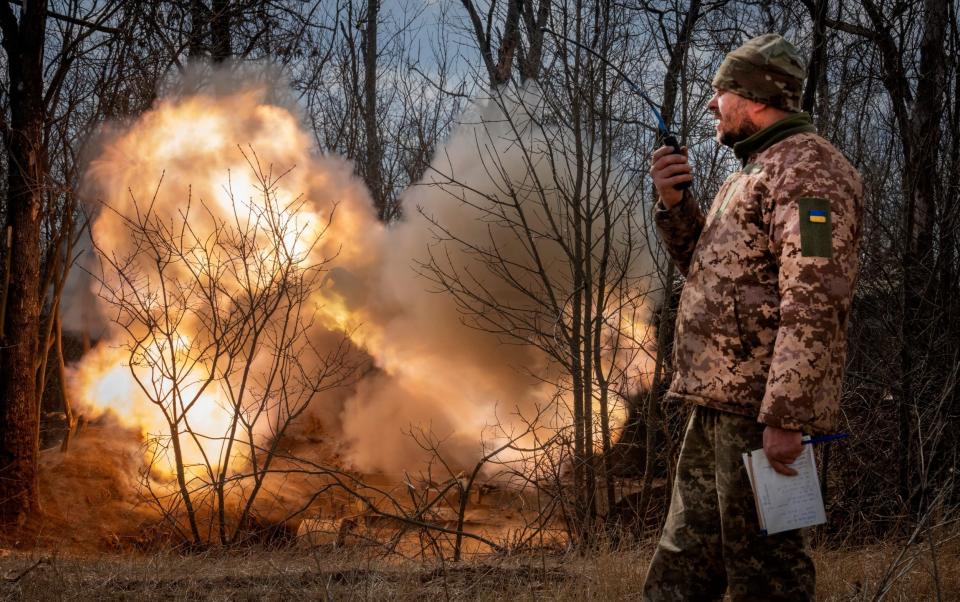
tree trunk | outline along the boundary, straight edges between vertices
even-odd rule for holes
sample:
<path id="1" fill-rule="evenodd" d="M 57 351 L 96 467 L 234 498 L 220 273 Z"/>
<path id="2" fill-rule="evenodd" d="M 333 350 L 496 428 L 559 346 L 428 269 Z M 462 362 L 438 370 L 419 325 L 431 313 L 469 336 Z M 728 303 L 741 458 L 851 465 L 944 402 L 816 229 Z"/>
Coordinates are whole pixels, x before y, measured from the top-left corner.
<path id="1" fill-rule="evenodd" d="M 62 407 L 64 412 L 67 429 L 61 444 L 61 452 L 66 452 L 68 448 L 77 421 L 72 406 L 67 389 L 66 382 L 65 363 L 63 351 L 62 332 L 62 324 L 59 306 L 56 311 L 55 337 L 56 345 L 55 349 L 56 353 L 58 376 L 60 384 L 59 390 L 60 394 Z"/>
<path id="2" fill-rule="evenodd" d="M 909 145 L 905 150 L 905 165 L 903 188 L 906 204 L 904 219 L 905 250 L 903 260 L 904 333 L 901 357 L 902 391 L 900 419 L 902 442 L 908 449 L 912 444 L 912 407 L 917 401 L 915 375 L 918 360 L 923 362 L 930 350 L 926 324 L 934 317 L 931 305 L 931 294 L 936 288 L 934 237 L 938 179 L 927 172 L 939 165 L 938 156 L 940 151 L 942 100 L 945 84 L 946 59 L 943 53 L 947 18 L 947 0 L 925 0 L 924 27 L 921 44 L 920 75 L 906 135 Z M 909 452 L 901 454 L 900 473 L 901 495 L 905 501 L 913 497 L 910 456 Z M 923 499 L 915 499 L 918 505 Z"/>
<path id="3" fill-rule="evenodd" d="M 5 142 L 8 155 L 8 196 L 6 224 L 12 231 L 12 239 L 9 285 L 5 293 L 6 309 L 3 339 L 0 343 L 0 522 L 5 526 L 21 523 L 30 511 L 37 509 L 37 467 L 39 408 L 35 394 L 34 363 L 37 351 L 40 305 L 39 293 L 40 223 L 46 164 L 43 129 L 45 119 L 42 71 L 47 2 L 41 1 L 27 3 L 21 11 L 19 24 L 8 2 L 0 5 L 0 26 L 3 32 L 3 45 L 7 55 L 10 81 L 10 128 Z"/>
<path id="4" fill-rule="evenodd" d="M 672 124 L 676 110 L 677 98 L 686 64 L 686 57 L 700 13 L 701 4 L 700 0 L 692 0 L 684 19 L 682 26 L 670 51 L 670 59 L 664 79 L 664 98 L 662 108 L 662 115 L 667 124 Z M 662 403 L 666 387 L 661 386 L 661 379 L 669 381 L 670 374 L 667 362 L 672 353 L 672 344 L 674 336 L 675 316 L 669 316 L 668 309 L 677 305 L 674 297 L 673 276 L 675 272 L 672 265 L 668 268 L 664 286 L 665 293 L 658 326 L 657 369 L 657 377 L 652 385 L 648 403 Z M 655 408 L 648 406 L 645 412 L 647 418 L 645 438 L 646 455 L 652 454 L 655 446 L 657 425 L 651 419 L 656 415 Z M 646 483 L 644 497 L 649 489 L 653 475 L 648 473 L 643 477 Z M 648 458 L 645 467 L 647 471 L 654 467 L 656 458 Z M 682 122 L 677 130 L 683 139 L 685 127 Z M 666 461 L 668 465 L 674 465 L 674 460 L 669 453 Z M 673 449 L 672 445 L 667 441 L 667 448 Z M 663 427 L 662 432 L 669 433 L 668 429 Z M 648 502 L 644 498 L 643 506 Z"/>
<path id="5" fill-rule="evenodd" d="M 499 50 L 497 64 L 493 76 L 492 84 L 497 87 L 509 82 L 512 70 L 513 60 L 519 49 L 520 43 L 520 32 L 519 25 L 521 13 L 521 0 L 509 0 L 508 7 L 501 45 Z"/>
<path id="6" fill-rule="evenodd" d="M 522 3 L 521 8 L 529 42 L 529 47 L 526 54 L 520 65 L 521 80 L 539 80 L 542 62 L 544 33 L 543 29 L 546 25 L 549 17 L 551 0 L 540 0 L 535 13 L 532 1 Z"/>
<path id="7" fill-rule="evenodd" d="M 188 50 L 189 58 L 195 60 L 205 55 L 206 45 L 207 16 L 209 11 L 202 0 L 190 0 L 190 11 L 191 27 L 188 40 Z"/>
<path id="8" fill-rule="evenodd" d="M 378 60 L 377 47 L 377 30 L 380 4 L 379 0 L 367 0 L 366 19 L 361 41 L 364 69 L 363 103 L 364 134 L 366 141 L 365 172 L 367 185 L 371 192 L 378 217 L 382 221 L 388 221 L 391 216 L 387 203 L 381 169 L 382 155 L 377 118 L 377 64 Z"/>
<path id="9" fill-rule="evenodd" d="M 220 63 L 232 57 L 231 31 L 231 21 L 230 4 L 229 0 L 213 0 L 212 5 L 210 23 L 211 51 L 211 57 L 215 63 Z"/>
<path id="10" fill-rule="evenodd" d="M 817 0 L 807 5 L 813 21 L 813 47 L 808 69 L 807 82 L 804 90 L 801 104 L 803 111 L 813 114 L 815 113 L 817 89 L 821 89 L 821 84 L 826 73 L 826 31 L 825 22 L 827 15 L 828 0 Z"/>

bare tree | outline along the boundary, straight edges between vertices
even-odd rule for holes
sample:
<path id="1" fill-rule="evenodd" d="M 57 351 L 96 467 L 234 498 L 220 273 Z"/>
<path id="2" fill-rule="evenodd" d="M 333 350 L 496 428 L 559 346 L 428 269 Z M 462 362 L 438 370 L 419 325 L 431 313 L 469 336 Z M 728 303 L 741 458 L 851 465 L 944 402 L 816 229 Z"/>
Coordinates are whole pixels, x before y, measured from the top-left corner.
<path id="1" fill-rule="evenodd" d="M 105 299 L 115 307 L 129 353 L 130 372 L 145 396 L 160 410 L 168 427 L 167 432 L 150 434 L 151 464 L 143 478 L 149 496 L 184 539 L 196 545 L 235 543 L 243 538 L 265 479 L 271 472 L 286 430 L 322 392 L 349 383 L 356 366 L 349 357 L 350 347 L 346 333 L 324 333 L 317 325 L 311 299 L 331 258 L 316 255 L 326 227 L 308 233 L 295 217 L 304 200 L 284 198 L 277 186 L 285 174 L 271 175 L 272 170 L 257 163 L 255 155 L 247 154 L 261 197 L 254 199 L 229 198 L 235 214 L 221 218 L 202 202 L 195 205 L 188 199 L 182 212 L 168 218 L 153 211 L 153 203 L 137 204 L 135 214 L 119 216 L 137 246 L 121 256 L 100 250 L 107 269 L 99 277 Z M 172 490 L 151 480 L 150 469 L 171 466 L 177 482 Z M 223 413 L 219 424 L 204 426 L 202 415 L 213 407 Z M 196 230 L 191 221 L 208 225 Z M 316 336 L 333 339 L 317 344 Z"/>
<path id="2" fill-rule="evenodd" d="M 468 144 L 476 148 L 483 175 L 459 173 L 469 166 L 437 158 L 426 181 L 488 226 L 484 237 L 459 231 L 428 212 L 423 215 L 434 227 L 435 244 L 421 272 L 454 297 L 469 324 L 512 343 L 534 346 L 551 362 L 535 376 L 557 386 L 558 413 L 565 417 L 550 445 L 569 451 L 542 451 L 541 457 L 565 458 L 567 471 L 553 473 L 570 486 L 552 488 L 566 512 L 571 535 L 577 543 L 591 542 L 617 499 L 611 454 L 616 425 L 630 391 L 643 378 L 648 356 L 654 348 L 647 325 L 651 321 L 653 266 L 644 228 L 641 191 L 622 163 L 618 138 L 627 126 L 618 101 L 623 91 L 622 71 L 610 67 L 623 54 L 625 11 L 605 4 L 595 9 L 556 4 L 535 14 L 524 8 L 528 37 L 525 45 L 512 21 L 522 11 L 518 2 L 505 10 L 500 60 L 518 51 L 529 60 L 521 66 L 523 83 L 515 87 L 492 62 L 491 33 L 494 28 L 495 5 L 488 6 L 486 27 L 473 3 L 464 2 L 494 88 Z M 555 21 L 551 30 L 566 32 L 548 52 L 537 47 L 546 15 Z M 539 54 L 552 68 L 534 67 L 528 58 Z"/>
<path id="3" fill-rule="evenodd" d="M 38 406 L 35 389 L 35 360 L 38 341 L 40 305 L 39 273 L 40 265 L 40 224 L 47 173 L 47 155 L 43 137 L 45 118 L 43 64 L 46 30 L 46 1 L 27 4 L 17 17 L 9 3 L 0 4 L 0 22 L 10 79 L 10 121 L 3 120 L 0 125 L 8 154 L 7 193 L 5 224 L 5 266 L 0 301 L 0 410 L 0 519 L 5 525 L 21 522 L 38 504 L 36 461 L 38 441 Z"/>
<path id="4" fill-rule="evenodd" d="M 542 68 L 544 29 L 548 22 L 552 2 L 548 0 L 525 2 L 521 0 L 508 0 L 499 37 L 499 46 L 496 51 L 497 57 L 494 61 L 495 26 L 499 24 L 498 5 L 496 1 L 487 2 L 485 9 L 472 0 L 461 0 L 471 24 L 472 31 L 488 76 L 489 85 L 494 88 L 508 82 L 511 78 L 516 57 L 521 79 L 538 79 Z"/>
<path id="5" fill-rule="evenodd" d="M 65 87 L 79 57 L 90 52 L 84 45 L 97 34 L 117 32 L 105 24 L 115 16 L 116 8 L 108 6 L 93 15 L 81 14 L 77 8 L 71 15 L 49 10 L 46 1 L 21 8 L 18 17 L 9 3 L 0 6 L 0 22 L 9 70 L 9 122 L 5 113 L 0 120 L 8 171 L 5 210 L 4 269 L 0 291 L 0 382 L 6 419 L 0 429 L 0 474 L 0 503 L 11 505 L 3 512 L 5 519 L 21 520 L 28 508 L 36 507 L 36 458 L 38 451 L 39 408 L 46 376 L 45 365 L 53 344 L 58 302 L 69 263 L 71 243 L 75 240 L 73 196 L 51 179 L 51 140 L 64 107 Z M 44 51 L 48 44 L 48 17 L 58 24 L 58 52 L 52 61 L 44 63 Z M 58 169 L 64 167 L 60 147 L 54 149 L 53 163 Z M 30 366 L 32 377 L 24 372 Z"/>
<path id="6" fill-rule="evenodd" d="M 936 216 L 949 211 L 941 190 L 939 178 L 929 176 L 930 167 L 940 165 L 943 133 L 942 111 L 946 80 L 946 43 L 949 3 L 942 0 L 930 0 L 919 5 L 900 4 L 888 7 L 869 0 L 861 2 L 867 23 L 827 18 L 826 24 L 834 29 L 865 39 L 879 58 L 878 66 L 894 120 L 896 144 L 902 154 L 899 197 L 904 201 L 898 211 L 901 218 L 901 240 L 895 242 L 902 251 L 898 268 L 902 276 L 893 286 L 900 290 L 901 319 L 897 321 L 899 342 L 896 393 L 900 446 L 897 454 L 898 492 L 903 502 L 918 512 L 929 500 L 929 493 L 921 481 L 915 486 L 913 477 L 923 446 L 921 433 L 925 428 L 915 417 L 931 406 L 923 401 L 931 386 L 944 377 L 943 369 L 949 370 L 955 359 L 936 360 L 935 337 L 929 326 L 940 323 L 950 333 L 952 320 L 945 311 L 942 292 L 956 287 L 954 282 L 940 280 L 937 237 L 938 229 L 948 250 L 956 228 L 937 229 Z M 916 56 L 910 55 L 899 41 L 902 29 L 918 24 L 919 50 Z"/>

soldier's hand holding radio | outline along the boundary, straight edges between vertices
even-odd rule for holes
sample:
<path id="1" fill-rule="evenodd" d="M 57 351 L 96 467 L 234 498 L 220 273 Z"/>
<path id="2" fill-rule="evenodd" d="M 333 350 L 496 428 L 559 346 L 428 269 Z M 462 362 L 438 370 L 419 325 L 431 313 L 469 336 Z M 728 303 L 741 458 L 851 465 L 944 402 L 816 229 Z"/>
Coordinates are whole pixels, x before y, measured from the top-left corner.
<path id="1" fill-rule="evenodd" d="M 679 186 L 686 184 L 686 188 L 693 179 L 692 169 L 688 161 L 686 147 L 681 147 L 681 153 L 675 152 L 675 148 L 668 145 L 660 148 L 653 152 L 651 167 L 649 172 L 658 191 L 661 201 L 666 208 L 671 208 L 682 200 L 684 192 Z"/>

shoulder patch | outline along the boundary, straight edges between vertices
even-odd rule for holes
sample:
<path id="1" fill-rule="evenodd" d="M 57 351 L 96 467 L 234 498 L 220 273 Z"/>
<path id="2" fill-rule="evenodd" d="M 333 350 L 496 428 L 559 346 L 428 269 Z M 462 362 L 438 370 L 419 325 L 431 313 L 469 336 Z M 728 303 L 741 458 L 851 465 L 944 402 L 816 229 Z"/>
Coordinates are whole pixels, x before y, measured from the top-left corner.
<path id="1" fill-rule="evenodd" d="M 817 257 L 832 258 L 832 224 L 829 200 L 824 198 L 810 197 L 800 197 L 798 201 L 799 211 L 799 223 L 801 243 L 801 255 L 805 257 Z"/>

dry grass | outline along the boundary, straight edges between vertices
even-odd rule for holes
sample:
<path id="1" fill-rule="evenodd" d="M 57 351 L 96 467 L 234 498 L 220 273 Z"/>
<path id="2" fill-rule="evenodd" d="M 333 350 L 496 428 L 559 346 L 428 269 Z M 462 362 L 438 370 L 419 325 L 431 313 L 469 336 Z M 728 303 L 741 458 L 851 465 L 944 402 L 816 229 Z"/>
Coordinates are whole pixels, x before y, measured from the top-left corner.
<path id="1" fill-rule="evenodd" d="M 363 558 L 349 551 L 253 551 L 186 556 L 170 554 L 113 556 L 96 558 L 59 557 L 54 553 L 0 552 L 0 598 L 16 600 L 310 600 L 437 600 L 458 599 L 481 600 L 636 600 L 649 557 L 649 547 L 631 550 L 599 553 L 590 557 L 547 555 L 529 555 L 517 558 L 475 560 L 457 565 Z M 819 600 L 873 600 L 890 566 L 904 548 L 888 544 L 851 551 L 817 551 Z M 929 547 L 925 544 L 905 550 L 902 575 L 894 580 L 885 600 L 936 600 L 937 592 Z M 941 601 L 960 599 L 960 547 L 953 542 L 936 549 Z"/>
<path id="2" fill-rule="evenodd" d="M 919 601 L 924 600 L 960 600 L 960 543 L 955 536 L 932 548 L 928 540 L 911 546 L 888 544 L 851 550 L 817 551 L 815 555 L 818 577 L 818 594 L 820 600 L 875 600 L 881 595 L 883 600 Z"/>

